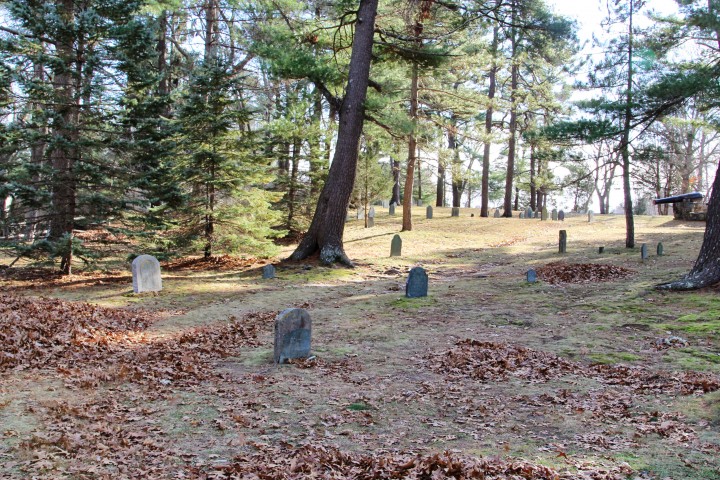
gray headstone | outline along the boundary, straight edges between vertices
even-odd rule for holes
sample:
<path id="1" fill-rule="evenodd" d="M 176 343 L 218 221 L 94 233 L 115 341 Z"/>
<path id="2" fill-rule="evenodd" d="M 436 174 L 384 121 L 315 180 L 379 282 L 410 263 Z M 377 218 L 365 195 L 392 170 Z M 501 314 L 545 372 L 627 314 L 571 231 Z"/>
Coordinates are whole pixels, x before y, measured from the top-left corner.
<path id="1" fill-rule="evenodd" d="M 525 218 L 528 219 L 532 219 L 533 217 L 533 210 L 528 206 L 525 211 Z"/>
<path id="2" fill-rule="evenodd" d="M 548 211 L 546 207 L 544 207 L 542 208 L 541 217 L 541 221 L 547 221 L 548 219 Z"/>
<path id="3" fill-rule="evenodd" d="M 602 246 L 598 248 L 598 254 L 603 254 L 604 252 L 604 248 L 606 248 Z"/>
<path id="4" fill-rule="evenodd" d="M 451 216 L 454 217 L 459 217 L 460 215 L 460 208 L 458 207 L 452 207 L 451 212 Z"/>
<path id="5" fill-rule="evenodd" d="M 566 230 L 560 230 L 559 233 L 559 253 L 564 254 L 562 253 L 566 253 L 567 241 L 567 235 Z"/>
<path id="6" fill-rule="evenodd" d="M 594 212 L 591 210 L 589 210 L 587 214 L 588 216 L 588 223 L 592 222 L 594 219 Z"/>
<path id="7" fill-rule="evenodd" d="M 657 246 L 657 254 L 658 256 L 662 256 L 664 253 L 664 248 L 662 242 L 659 242 Z"/>
<path id="8" fill-rule="evenodd" d="M 368 217 L 370 218 L 374 218 L 375 216 L 375 211 L 374 207 L 371 206 L 368 213 Z"/>
<path id="9" fill-rule="evenodd" d="M 389 209 L 389 215 L 394 216 L 395 214 L 395 207 L 396 207 L 394 202 L 390 204 Z"/>
<path id="10" fill-rule="evenodd" d="M 417 199 L 417 206 L 422 206 L 423 204 L 423 203 L 422 199 Z"/>
<path id="11" fill-rule="evenodd" d="M 368 228 L 374 227 L 374 217 L 368 217 L 368 224 L 367 222 Z"/>
<path id="12" fill-rule="evenodd" d="M 558 219 L 558 213 L 557 209 L 553 209 L 551 213 L 551 218 L 553 221 L 557 221 Z"/>
<path id="13" fill-rule="evenodd" d="M 390 255 L 391 257 L 396 256 L 401 256 L 402 245 L 402 241 L 400 236 L 396 234 L 392 239 L 391 242 L 391 251 Z"/>
<path id="14" fill-rule="evenodd" d="M 389 202 L 386 200 L 382 200 L 382 207 L 384 208 L 388 208 L 389 206 Z"/>
<path id="15" fill-rule="evenodd" d="M 564 221 L 565 217 L 565 212 L 562 210 L 560 210 L 557 215 L 559 221 Z"/>
<path id="16" fill-rule="evenodd" d="M 406 285 L 406 297 L 411 298 L 423 297 L 427 296 L 428 290 L 428 276 L 425 270 L 421 267 L 415 267 L 410 270 Z"/>
<path id="17" fill-rule="evenodd" d="M 524 212 L 520 212 L 519 214 L 519 218 L 522 219 L 526 218 L 525 217 L 525 213 Z"/>
<path id="18" fill-rule="evenodd" d="M 534 212 L 533 218 L 538 219 L 540 217 L 540 213 L 539 209 L 535 209 L 537 210 L 535 211 Z"/>
<path id="19" fill-rule="evenodd" d="M 160 291 L 162 290 L 162 284 L 159 261 L 154 256 L 148 255 L 140 255 L 134 259 L 131 266 L 132 274 L 133 292 L 138 293 Z"/>
<path id="20" fill-rule="evenodd" d="M 357 210 L 357 219 L 363 219 L 364 217 L 364 209 L 363 207 L 359 207 Z"/>
<path id="21" fill-rule="evenodd" d="M 529 283 L 535 283 L 537 280 L 537 274 L 535 270 L 530 268 L 527 272 L 526 276 L 528 284 Z"/>
<path id="22" fill-rule="evenodd" d="M 276 270 L 274 266 L 270 264 L 269 265 L 265 265 L 262 269 L 262 278 L 265 279 L 271 279 L 275 278 L 275 274 Z"/>
<path id="23" fill-rule="evenodd" d="M 500 217 L 500 213 L 499 209 L 496 209 L 494 213 L 494 218 L 498 218 Z"/>
<path id="24" fill-rule="evenodd" d="M 428 219 L 432 219 L 433 217 L 433 210 L 432 206 L 428 205 L 426 211 L 426 218 Z"/>
<path id="25" fill-rule="evenodd" d="M 640 253 L 641 251 L 641 260 L 644 260 L 648 258 L 647 245 L 648 244 L 643 243 L 641 246 Z"/>
<path id="26" fill-rule="evenodd" d="M 290 359 L 306 358 L 310 356 L 311 334 L 311 319 L 307 311 L 303 309 L 295 308 L 293 309 L 287 309 L 278 314 L 275 320 L 275 329 L 274 360 L 276 364 L 286 363 Z"/>

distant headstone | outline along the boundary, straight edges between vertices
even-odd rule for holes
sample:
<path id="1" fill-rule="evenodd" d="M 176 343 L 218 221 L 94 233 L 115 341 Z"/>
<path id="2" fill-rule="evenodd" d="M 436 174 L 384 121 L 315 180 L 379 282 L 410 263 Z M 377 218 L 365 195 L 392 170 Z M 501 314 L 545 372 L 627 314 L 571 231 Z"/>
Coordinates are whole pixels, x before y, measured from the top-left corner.
<path id="1" fill-rule="evenodd" d="M 303 309 L 295 308 L 293 309 L 287 309 L 278 314 L 275 320 L 275 329 L 274 360 L 276 364 L 286 363 L 290 359 L 306 358 L 310 356 L 311 334 L 311 319 L 307 311 Z"/>
<path id="2" fill-rule="evenodd" d="M 541 221 L 547 221 L 548 219 L 548 211 L 546 207 L 543 207 L 541 213 Z"/>
<path id="3" fill-rule="evenodd" d="M 433 210 L 432 206 L 428 205 L 426 209 L 426 218 L 428 219 L 432 219 L 433 217 Z"/>
<path id="4" fill-rule="evenodd" d="M 560 210 L 557 215 L 559 221 L 564 221 L 565 217 L 565 212 L 562 210 Z"/>
<path id="5" fill-rule="evenodd" d="M 262 269 L 262 278 L 265 279 L 271 279 L 275 278 L 275 274 L 276 270 L 274 266 L 271 264 L 267 265 L 265 265 Z"/>
<path id="6" fill-rule="evenodd" d="M 160 291 L 162 290 L 162 284 L 159 261 L 153 256 L 149 255 L 140 255 L 134 259 L 131 266 L 132 274 L 133 292 L 138 293 Z"/>
<path id="7" fill-rule="evenodd" d="M 587 214 L 588 216 L 588 223 L 592 222 L 594 219 L 594 212 L 591 210 L 589 210 Z"/>
<path id="8" fill-rule="evenodd" d="M 373 206 L 371 206 L 368 213 L 368 217 L 370 218 L 374 218 L 375 216 L 375 210 Z"/>
<path id="9" fill-rule="evenodd" d="M 558 219 L 558 213 L 557 209 L 553 209 L 551 213 L 551 218 L 553 221 L 557 221 Z"/>
<path id="10" fill-rule="evenodd" d="M 657 245 L 657 255 L 659 256 L 663 256 L 664 252 L 664 248 L 662 242 L 659 242 Z"/>
<path id="11" fill-rule="evenodd" d="M 566 253 L 567 243 L 567 235 L 566 230 L 560 230 L 559 233 L 559 253 L 562 253 L 560 254 Z"/>
<path id="12" fill-rule="evenodd" d="M 359 207 L 357 210 L 357 217 L 355 217 L 359 220 L 364 218 L 364 209 L 363 207 Z"/>
<path id="13" fill-rule="evenodd" d="M 535 283 L 537 280 L 537 274 L 535 270 L 530 268 L 527 272 L 526 276 L 528 284 L 529 283 Z"/>
<path id="14" fill-rule="evenodd" d="M 641 254 L 641 260 L 643 260 L 643 261 L 648 258 L 647 245 L 648 244 L 643 243 L 641 246 L 640 252 Z"/>
<path id="15" fill-rule="evenodd" d="M 368 221 L 367 224 L 368 228 L 374 227 L 374 217 L 368 217 Z"/>
<path id="16" fill-rule="evenodd" d="M 539 209 L 537 209 L 534 211 L 533 218 L 538 219 L 536 218 L 540 218 L 540 213 Z"/>
<path id="17" fill-rule="evenodd" d="M 451 214 L 452 217 L 459 217 L 460 215 L 460 208 L 458 207 L 452 207 Z"/>
<path id="18" fill-rule="evenodd" d="M 532 219 L 533 217 L 533 210 L 528 206 L 525 211 L 525 218 L 528 219 Z"/>
<path id="19" fill-rule="evenodd" d="M 425 297 L 428 293 L 428 276 L 425 270 L 421 267 L 415 267 L 410 270 L 406 285 L 406 297 L 410 298 Z"/>
<path id="20" fill-rule="evenodd" d="M 389 205 L 389 214 L 390 216 L 394 216 L 395 214 L 395 207 L 396 207 L 394 202 Z"/>
<path id="21" fill-rule="evenodd" d="M 606 248 L 602 246 L 598 248 L 598 254 L 603 254 L 604 252 L 604 248 Z"/>
<path id="22" fill-rule="evenodd" d="M 520 212 L 519 214 L 519 218 L 522 219 L 526 218 L 525 217 L 525 213 L 524 212 Z"/>
<path id="23" fill-rule="evenodd" d="M 382 207 L 384 208 L 388 208 L 389 206 L 389 201 L 385 200 L 382 200 Z"/>
<path id="24" fill-rule="evenodd" d="M 417 199 L 417 206 L 422 206 L 423 204 L 423 200 L 421 199 Z"/>
<path id="25" fill-rule="evenodd" d="M 402 245 L 402 241 L 400 236 L 397 234 L 392 238 L 391 243 L 391 251 L 390 255 L 391 257 L 396 256 L 401 256 Z"/>
<path id="26" fill-rule="evenodd" d="M 494 218 L 500 218 L 500 213 L 499 209 L 496 209 L 494 213 Z"/>

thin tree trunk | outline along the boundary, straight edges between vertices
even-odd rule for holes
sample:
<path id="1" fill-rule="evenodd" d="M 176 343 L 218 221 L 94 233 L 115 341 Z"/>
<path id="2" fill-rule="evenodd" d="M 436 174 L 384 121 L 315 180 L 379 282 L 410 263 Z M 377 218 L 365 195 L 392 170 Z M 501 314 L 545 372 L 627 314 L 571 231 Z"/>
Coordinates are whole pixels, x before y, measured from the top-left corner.
<path id="1" fill-rule="evenodd" d="M 491 142 L 490 138 L 492 133 L 493 104 L 496 88 L 496 82 L 497 66 L 495 58 L 498 46 L 498 33 L 499 29 L 496 25 L 493 29 L 493 38 L 491 48 L 491 53 L 493 58 L 489 74 L 488 101 L 488 106 L 486 110 L 485 125 L 485 132 L 486 138 L 484 145 L 482 171 L 481 200 L 481 210 L 480 215 L 483 217 L 488 217 L 489 197 L 489 174 L 490 164 Z"/>
<path id="2" fill-rule="evenodd" d="M 536 161 L 535 156 L 535 145 L 531 143 L 530 150 L 530 208 L 535 211 L 537 206 L 536 197 L 535 172 L 535 165 Z"/>
<path id="3" fill-rule="evenodd" d="M 413 226 L 411 214 L 413 194 L 414 171 L 417 157 L 417 143 L 415 135 L 415 124 L 417 120 L 418 88 L 418 65 L 413 63 L 411 78 L 410 101 L 410 110 L 409 114 L 413 124 L 413 130 L 410 134 L 408 140 L 408 157 L 406 169 L 406 176 L 404 189 L 403 206 L 403 214 L 402 231 L 411 231 Z"/>
<path id="4" fill-rule="evenodd" d="M 503 217 L 512 217 L 512 200 L 516 143 L 517 117 L 517 109 L 516 100 L 519 78 L 519 67 L 516 55 L 517 51 L 516 38 L 517 34 L 516 31 L 517 5 L 515 0 L 511 2 L 512 11 L 511 16 L 512 20 L 511 47 L 511 84 L 509 134 L 507 165 L 505 188 L 504 209 Z"/>
<path id="5" fill-rule="evenodd" d="M 396 159 L 392 159 L 392 165 L 393 185 L 391 198 L 390 203 L 394 203 L 396 206 L 400 205 L 400 172 L 401 165 L 400 161 Z"/>
<path id="6" fill-rule="evenodd" d="M 630 0 L 630 9 L 628 33 L 628 69 L 625 114 L 623 131 L 621 143 L 621 148 L 623 164 L 623 180 L 624 200 L 626 227 L 626 248 L 634 248 L 635 241 L 634 236 L 634 223 L 631 192 L 630 173 L 629 145 L 631 129 L 632 102 L 633 98 L 632 93 L 633 69 L 633 17 L 634 1 Z"/>

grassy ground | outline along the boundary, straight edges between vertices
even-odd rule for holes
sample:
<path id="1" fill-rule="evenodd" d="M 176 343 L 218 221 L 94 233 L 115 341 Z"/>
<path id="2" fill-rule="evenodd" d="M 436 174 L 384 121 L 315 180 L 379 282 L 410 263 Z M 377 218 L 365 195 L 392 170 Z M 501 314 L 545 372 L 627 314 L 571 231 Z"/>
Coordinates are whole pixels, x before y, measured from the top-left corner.
<path id="1" fill-rule="evenodd" d="M 461 455 L 518 458 L 555 468 L 570 478 L 582 471 L 609 472 L 605 478 L 633 478 L 720 479 L 720 393 L 707 382 L 720 372 L 720 298 L 716 289 L 690 293 L 658 293 L 651 286 L 677 278 L 689 270 L 702 242 L 704 223 L 677 222 L 664 217 L 636 217 L 636 249 L 624 248 L 624 218 L 619 216 L 569 217 L 564 222 L 470 217 L 470 209 L 453 219 L 449 209 L 436 208 L 431 221 L 417 208 L 413 232 L 402 233 L 402 257 L 389 257 L 391 241 L 402 221 L 377 208 L 376 227 L 365 230 L 357 220 L 347 222 L 345 250 L 358 266 L 354 269 L 320 267 L 312 263 L 279 263 L 276 280 L 261 280 L 259 269 L 163 272 L 163 291 L 156 295 L 133 295 L 129 275 L 78 275 L 61 282 L 0 281 L 0 287 L 17 295 L 87 302 L 105 307 L 143 309 L 159 316 L 137 343 L 152 351 L 200 326 L 216 328 L 258 312 L 264 314 L 255 343 L 242 344 L 202 365 L 212 375 L 189 382 L 135 380 L 116 375 L 77 383 L 61 368 L 16 368 L 0 373 L 0 477 L 24 478 L 140 478 L 144 467 L 158 477 L 199 476 L 233 462 L 236 455 L 258 444 L 331 445 L 347 452 L 453 452 Z M 288 307 L 306 307 L 312 318 L 314 363 L 276 367 L 272 363 L 273 314 Z M 607 264 L 631 269 L 631 275 L 602 282 L 557 284 L 525 282 L 526 270 L 557 262 Z M 429 297 L 417 299 L 403 297 L 407 269 L 417 264 L 429 270 Z M 558 231 L 567 230 L 568 253 L 557 254 Z M 651 257 L 641 262 L 639 247 L 646 242 Z M 485 343 L 480 346 L 458 346 L 466 338 Z M 687 372 L 699 372 L 705 377 L 688 383 Z M 657 242 L 664 243 L 664 256 L 655 256 Z M 664 345 L 673 335 L 687 341 Z M 85 365 L 78 359 L 71 367 L 81 372 Z M 472 366 L 483 354 L 492 360 Z M 113 451 L 125 451 L 126 465 Z"/>

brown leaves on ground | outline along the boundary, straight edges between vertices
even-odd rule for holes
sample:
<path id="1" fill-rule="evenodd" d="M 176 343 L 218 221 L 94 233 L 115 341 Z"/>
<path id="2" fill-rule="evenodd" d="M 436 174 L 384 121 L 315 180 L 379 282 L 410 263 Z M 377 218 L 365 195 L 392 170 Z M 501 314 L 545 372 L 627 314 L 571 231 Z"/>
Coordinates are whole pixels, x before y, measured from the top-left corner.
<path id="1" fill-rule="evenodd" d="M 606 264 L 590 264 L 555 262 L 551 262 L 536 269 L 539 278 L 551 284 L 574 283 L 587 283 L 607 281 L 623 278 L 635 272 L 634 271 L 623 267 Z"/>
<path id="2" fill-rule="evenodd" d="M 258 346 L 258 333 L 265 327 L 272 324 L 275 313 L 250 314 L 241 320 L 230 316 L 229 323 L 193 329 L 178 335 L 159 337 L 148 334 L 146 329 L 159 315 L 146 312 L 98 307 L 88 304 L 2 295 L 0 299 L 0 343 L 3 349 L 0 353 L 0 370 L 55 367 L 59 372 L 70 376 L 70 384 L 86 387 L 121 379 L 137 383 L 163 385 L 179 382 L 187 384 L 206 378 L 212 369 L 206 367 L 213 360 L 235 355 L 239 346 Z"/>

